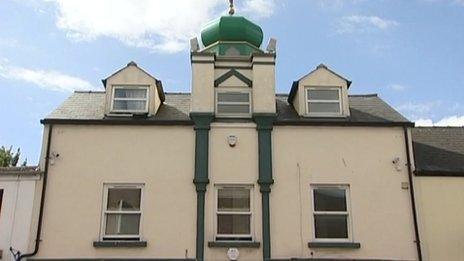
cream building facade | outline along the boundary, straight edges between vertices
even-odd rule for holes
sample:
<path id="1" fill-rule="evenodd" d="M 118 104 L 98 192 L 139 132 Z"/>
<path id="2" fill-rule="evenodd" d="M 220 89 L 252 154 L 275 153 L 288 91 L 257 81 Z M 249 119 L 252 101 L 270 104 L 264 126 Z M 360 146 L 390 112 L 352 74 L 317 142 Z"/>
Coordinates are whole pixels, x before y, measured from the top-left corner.
<path id="1" fill-rule="evenodd" d="M 441 260 L 458 261 L 464 259 L 464 127 L 420 127 L 412 130 L 414 144 L 415 164 L 415 177 L 414 181 L 417 203 L 416 205 L 419 213 L 421 243 L 424 249 L 423 254 L 424 260 Z"/>
<path id="2" fill-rule="evenodd" d="M 105 92 L 76 92 L 42 122 L 45 128 L 41 166 L 45 175 L 37 189 L 36 205 L 43 203 L 34 220 L 39 241 L 30 241 L 29 251 L 21 257 L 40 260 L 195 260 L 420 260 L 420 248 L 411 182 L 410 128 L 412 124 L 376 95 L 349 95 L 350 81 L 322 64 L 292 84 L 289 94 L 276 94 L 275 78 L 276 48 L 273 39 L 265 51 L 261 49 L 263 34 L 260 27 L 241 16 L 223 16 L 205 26 L 201 34 L 202 48 L 192 39 L 191 62 L 192 80 L 191 93 L 166 93 L 160 81 L 132 62 L 103 81 Z"/>

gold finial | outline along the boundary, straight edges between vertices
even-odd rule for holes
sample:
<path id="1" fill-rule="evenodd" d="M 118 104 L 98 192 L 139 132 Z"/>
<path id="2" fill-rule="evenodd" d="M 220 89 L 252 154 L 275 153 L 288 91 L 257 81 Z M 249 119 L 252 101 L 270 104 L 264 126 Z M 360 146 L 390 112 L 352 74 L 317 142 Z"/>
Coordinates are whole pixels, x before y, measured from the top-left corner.
<path id="1" fill-rule="evenodd" d="M 235 12 L 234 8 L 234 4 L 233 0 L 229 0 L 229 15 L 233 15 Z"/>

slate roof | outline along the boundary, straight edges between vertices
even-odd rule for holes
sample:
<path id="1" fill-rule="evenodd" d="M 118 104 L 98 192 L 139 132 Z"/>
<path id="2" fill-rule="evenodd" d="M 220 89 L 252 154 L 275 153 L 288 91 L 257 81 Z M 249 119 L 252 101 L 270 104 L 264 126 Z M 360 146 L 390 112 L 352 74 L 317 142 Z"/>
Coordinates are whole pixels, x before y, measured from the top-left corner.
<path id="1" fill-rule="evenodd" d="M 38 166 L 23 166 L 19 167 L 0 167 L 0 175 L 32 175 L 41 174 L 42 172 L 39 168 Z"/>
<path id="2" fill-rule="evenodd" d="M 44 123 L 89 123 L 100 123 L 109 122 L 125 124 L 130 124 L 135 122 L 143 124 L 193 124 L 189 118 L 190 106 L 190 93 L 165 93 L 166 99 L 155 116 L 143 119 L 130 119 L 118 117 L 105 117 L 104 113 L 105 99 L 105 92 L 87 92 L 77 91 L 72 95 L 54 111 L 41 122 Z M 318 124 L 365 125 L 413 125 L 409 121 L 387 104 L 375 94 L 365 95 L 350 95 L 349 99 L 351 115 L 349 118 L 307 118 L 298 116 L 292 105 L 287 102 L 288 95 L 280 94 L 276 95 L 277 115 L 276 125 L 309 125 Z"/>
<path id="3" fill-rule="evenodd" d="M 412 129 L 412 134 L 416 172 L 417 175 L 430 176 L 464 176 L 464 127 L 419 127 Z"/>
<path id="4" fill-rule="evenodd" d="M 381 99 L 376 94 L 358 95 L 349 95 L 350 118 L 318 118 L 300 117 L 296 112 L 292 105 L 287 102 L 288 96 L 279 94 L 276 97 L 278 115 L 277 120 L 277 125 L 294 124 L 312 124 L 310 123 L 318 124 L 323 122 L 341 124 L 346 123 L 347 125 L 352 124 L 390 124 L 397 123 L 406 125 L 411 124 L 408 120 Z"/>

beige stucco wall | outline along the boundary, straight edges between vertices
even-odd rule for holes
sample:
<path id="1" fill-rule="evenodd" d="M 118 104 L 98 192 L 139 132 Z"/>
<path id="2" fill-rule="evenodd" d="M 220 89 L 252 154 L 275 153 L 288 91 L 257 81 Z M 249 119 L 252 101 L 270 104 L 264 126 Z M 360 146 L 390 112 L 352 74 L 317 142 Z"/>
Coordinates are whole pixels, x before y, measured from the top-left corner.
<path id="1" fill-rule="evenodd" d="M 98 126 L 54 125 L 51 152 L 61 155 L 51 161 L 41 244 L 38 257 L 136 257 L 180 258 L 195 256 L 196 218 L 196 192 L 192 182 L 194 167 L 194 132 L 192 126 Z M 397 260 L 416 260 L 409 191 L 401 188 L 402 182 L 407 182 L 407 175 L 403 133 L 401 128 L 276 126 L 272 132 L 273 150 L 274 184 L 270 195 L 271 209 L 271 245 L 273 258 L 312 257 L 375 258 Z M 252 123 L 213 123 L 210 131 L 209 174 L 210 183 L 207 188 L 205 207 L 205 260 L 225 260 L 227 248 L 210 248 L 207 243 L 215 238 L 215 214 L 216 194 L 215 185 L 240 184 L 253 186 L 252 204 L 253 208 L 253 240 L 262 243 L 261 208 L 261 196 L 258 183 L 258 149 L 256 125 Z M 144 183 L 142 236 L 148 243 L 147 248 L 94 248 L 91 244 L 99 238 L 101 219 L 103 186 L 104 182 Z M 352 250 L 334 249 L 309 249 L 307 243 L 312 241 L 312 223 L 310 185 L 315 184 L 346 184 L 350 185 L 352 229 L 354 241 L 361 243 L 361 248 Z M 260 248 L 240 248 L 240 260 L 260 260 L 262 256 L 262 244 Z M 236 147 L 230 147 L 227 139 L 230 134 L 238 138 Z M 398 172 L 392 162 L 394 157 L 399 157 L 403 167 Z"/>
<path id="2" fill-rule="evenodd" d="M 349 116 L 350 112 L 349 110 L 348 95 L 348 88 L 346 80 L 334 74 L 328 70 L 324 68 L 317 68 L 316 70 L 304 77 L 299 81 L 297 96 L 294 97 L 299 101 L 294 101 L 295 109 L 299 115 L 307 115 L 307 106 L 305 89 L 308 87 L 341 87 L 342 109 L 342 116 Z"/>
<path id="3" fill-rule="evenodd" d="M 214 112 L 215 108 L 215 90 L 214 81 L 229 71 L 233 68 L 252 81 L 253 85 L 251 89 L 252 93 L 252 113 L 275 113 L 275 61 L 275 57 L 254 57 L 251 62 L 249 57 L 229 59 L 222 57 L 206 56 L 199 54 L 192 54 L 192 103 L 191 112 Z M 220 84 L 219 87 L 232 87 L 249 88 L 246 84 L 234 76 L 232 76 Z"/>
<path id="4" fill-rule="evenodd" d="M 349 127 L 284 127 L 278 126 L 273 129 L 273 162 L 275 183 L 272 187 L 271 199 L 271 246 L 273 258 L 305 257 L 386 259 L 391 260 L 416 260 L 416 253 L 409 190 L 402 189 L 402 182 L 408 182 L 403 132 L 401 128 Z M 310 184 L 347 184 L 350 188 L 351 221 L 354 241 L 361 243 L 361 249 L 309 249 L 307 243 L 313 240 L 312 202 L 310 191 Z M 392 162 L 395 157 L 399 157 L 402 168 L 398 172 Z"/>
<path id="5" fill-rule="evenodd" d="M 464 177 L 424 177 L 416 176 L 414 180 L 416 199 L 416 203 L 418 211 L 420 228 L 420 233 L 424 256 L 424 260 L 431 261 L 438 261 L 442 260 L 453 261 L 463 260 L 464 256 Z"/>
<path id="6" fill-rule="evenodd" d="M 113 75 L 107 79 L 105 91 L 106 91 L 106 97 L 105 114 L 111 113 L 111 106 L 113 87 L 120 85 L 134 85 L 149 86 L 149 114 L 154 115 L 161 104 L 157 88 L 155 79 L 150 76 L 142 70 L 136 66 L 127 66 L 117 73 Z"/>
<path id="7" fill-rule="evenodd" d="M 261 224 L 261 196 L 257 182 L 258 178 L 258 149 L 256 125 L 251 123 L 239 123 L 233 124 L 217 123 L 213 123 L 211 128 L 210 137 L 210 159 L 209 167 L 210 183 L 206 192 L 205 213 L 205 260 L 227 260 L 227 248 L 211 248 L 207 246 L 207 241 L 214 241 L 215 233 L 215 221 L 216 185 L 232 184 L 249 185 L 253 186 L 252 201 L 253 214 L 252 218 L 253 222 L 252 228 L 253 240 L 261 242 L 261 233 L 262 229 Z M 262 259 L 262 248 L 240 248 L 240 260 L 258 260 Z M 237 143 L 235 147 L 230 147 L 228 141 L 228 135 L 233 135 L 237 137 Z"/>
<path id="8" fill-rule="evenodd" d="M 210 56 L 196 56 L 192 54 L 192 79 L 191 108 L 190 108 L 192 112 L 214 112 L 215 101 L 214 100 L 214 81 L 215 77 L 214 72 L 214 62 L 213 64 L 214 57 Z"/>
<path id="9" fill-rule="evenodd" d="M 275 57 L 254 57 L 252 61 L 256 64 L 253 64 L 253 113 L 276 113 L 275 94 Z"/>
<path id="10" fill-rule="evenodd" d="M 50 161 L 41 245 L 37 257 L 81 257 L 169 257 L 174 258 L 195 257 L 196 195 L 194 186 L 192 182 L 194 166 L 194 133 L 191 126 L 102 126 L 54 125 L 51 152 L 61 156 Z M 142 206 L 142 238 L 148 242 L 148 246 L 144 248 L 93 248 L 92 243 L 99 239 L 102 211 L 103 183 L 144 183 Z"/>

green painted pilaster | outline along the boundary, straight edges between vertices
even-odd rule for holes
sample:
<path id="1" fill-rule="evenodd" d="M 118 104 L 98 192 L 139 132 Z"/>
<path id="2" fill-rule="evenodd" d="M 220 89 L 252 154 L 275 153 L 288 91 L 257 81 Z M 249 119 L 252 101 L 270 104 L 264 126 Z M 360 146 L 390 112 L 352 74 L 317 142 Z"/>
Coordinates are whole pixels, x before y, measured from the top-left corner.
<path id="1" fill-rule="evenodd" d="M 195 170 L 193 183 L 195 184 L 197 195 L 197 211 L 196 246 L 196 261 L 204 261 L 204 227 L 205 219 L 204 221 L 205 211 L 205 195 L 207 184 L 209 183 L 208 174 L 208 160 L 209 136 L 210 124 L 214 117 L 214 113 L 191 113 L 190 117 L 195 123 L 194 130 L 195 128 Z"/>
<path id="2" fill-rule="evenodd" d="M 264 113 L 254 114 L 253 117 L 257 125 L 258 136 L 259 172 L 258 184 L 260 185 L 260 191 L 262 195 L 262 214 L 263 256 L 263 260 L 267 261 L 271 259 L 270 223 L 270 212 L 269 195 L 271 191 L 271 186 L 274 182 L 272 175 L 272 143 L 271 134 L 273 127 L 273 123 L 276 117 L 276 114 Z"/>

